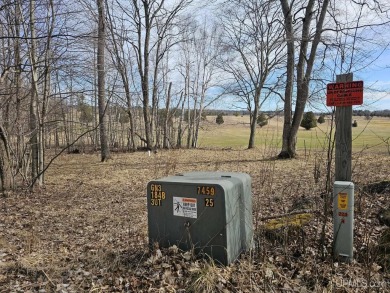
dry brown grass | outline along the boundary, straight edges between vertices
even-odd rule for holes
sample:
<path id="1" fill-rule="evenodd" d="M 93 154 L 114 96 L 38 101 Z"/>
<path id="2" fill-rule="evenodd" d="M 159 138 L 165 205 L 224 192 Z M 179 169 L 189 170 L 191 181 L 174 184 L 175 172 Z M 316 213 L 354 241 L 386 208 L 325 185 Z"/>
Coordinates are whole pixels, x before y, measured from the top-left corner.
<path id="1" fill-rule="evenodd" d="M 204 147 L 217 146 L 221 148 L 238 147 L 245 148 L 248 144 L 250 130 L 248 114 L 243 116 L 224 116 L 225 123 L 221 125 L 215 124 L 215 116 L 208 116 L 206 121 L 202 124 L 202 128 L 200 133 L 199 146 Z M 389 155 L 390 119 L 386 117 L 374 117 L 368 121 L 365 117 L 354 116 L 353 120 L 357 120 L 358 126 L 352 128 L 352 135 L 354 152 L 358 152 L 363 149 L 367 150 L 371 153 L 380 153 Z M 297 147 L 302 150 L 306 149 L 308 150 L 326 148 L 325 141 L 331 130 L 331 117 L 327 116 L 325 122 L 308 131 L 300 126 L 297 137 Z M 283 130 L 283 116 L 274 116 L 265 127 L 257 127 L 255 138 L 256 146 L 280 149 Z"/>
<path id="2" fill-rule="evenodd" d="M 209 292 L 275 292 L 299 289 L 303 292 L 317 291 L 356 292 L 354 287 L 337 288 L 337 278 L 371 278 L 378 281 L 386 280 L 387 273 L 377 269 L 378 261 L 373 254 L 368 255 L 383 228 L 377 223 L 376 214 L 381 207 L 389 205 L 385 195 L 371 195 L 360 192 L 360 187 L 371 182 L 389 179 L 390 169 L 390 157 L 365 154 L 355 155 L 353 179 L 357 186 L 357 201 L 360 209 L 356 212 L 356 261 L 350 265 L 333 263 L 330 256 L 331 234 L 331 215 L 327 215 L 327 234 L 325 259 L 320 258 L 318 242 L 323 217 L 317 216 L 303 227 L 304 234 L 292 234 L 287 243 L 270 239 L 263 233 L 261 217 L 286 213 L 298 197 L 307 196 L 316 199 L 314 208 L 321 212 L 324 203 L 319 194 L 324 190 L 325 165 L 320 166 L 320 181 L 316 184 L 313 174 L 316 157 L 318 162 L 325 155 L 313 151 L 305 157 L 302 152 L 299 159 L 286 161 L 270 160 L 273 149 L 231 150 L 210 149 L 206 150 L 181 150 L 161 151 L 149 157 L 147 153 L 115 154 L 110 162 L 100 163 L 98 154 L 84 155 L 65 155 L 58 158 L 46 174 L 47 185 L 32 195 L 23 191 L 13 193 L 0 199 L 0 292 L 51 292 L 55 291 L 72 292 L 184 292 L 191 290 Z M 167 175 L 193 170 L 245 172 L 251 175 L 253 182 L 254 213 L 257 248 L 243 255 L 241 259 L 228 267 L 218 267 L 206 260 L 189 260 L 181 251 L 174 254 L 164 250 L 154 263 L 147 260 L 154 254 L 147 249 L 147 229 L 146 186 L 148 181 Z M 303 249 L 302 240 L 306 243 Z"/>

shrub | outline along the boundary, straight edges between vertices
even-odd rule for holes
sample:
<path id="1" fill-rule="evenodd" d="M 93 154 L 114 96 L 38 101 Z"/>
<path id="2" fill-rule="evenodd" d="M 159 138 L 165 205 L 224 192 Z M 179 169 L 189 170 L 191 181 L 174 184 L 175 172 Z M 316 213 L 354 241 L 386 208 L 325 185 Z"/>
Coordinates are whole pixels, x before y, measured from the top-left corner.
<path id="1" fill-rule="evenodd" d="M 321 114 L 317 120 L 318 123 L 321 124 L 325 122 L 325 115 L 323 114 Z"/>
<path id="2" fill-rule="evenodd" d="M 317 127 L 317 121 L 315 116 L 313 112 L 310 111 L 305 113 L 301 122 L 300 126 L 306 128 L 304 129 L 309 130 L 312 128 Z"/>
<path id="3" fill-rule="evenodd" d="M 216 123 L 219 125 L 224 123 L 223 114 L 221 113 L 217 115 L 216 119 Z"/>
<path id="4" fill-rule="evenodd" d="M 257 118 L 257 124 L 261 127 L 262 127 L 268 124 L 268 118 L 264 113 L 260 113 Z"/>

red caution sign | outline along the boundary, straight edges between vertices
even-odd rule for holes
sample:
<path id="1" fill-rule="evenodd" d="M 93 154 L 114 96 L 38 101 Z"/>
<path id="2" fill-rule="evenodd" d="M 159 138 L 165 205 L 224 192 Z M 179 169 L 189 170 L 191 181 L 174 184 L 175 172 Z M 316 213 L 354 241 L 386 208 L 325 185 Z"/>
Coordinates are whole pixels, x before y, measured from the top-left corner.
<path id="1" fill-rule="evenodd" d="M 363 85 L 364 85 L 363 81 L 354 81 L 350 82 L 331 83 L 327 85 L 327 98 L 326 102 L 327 106 L 348 106 L 359 105 L 363 104 Z"/>

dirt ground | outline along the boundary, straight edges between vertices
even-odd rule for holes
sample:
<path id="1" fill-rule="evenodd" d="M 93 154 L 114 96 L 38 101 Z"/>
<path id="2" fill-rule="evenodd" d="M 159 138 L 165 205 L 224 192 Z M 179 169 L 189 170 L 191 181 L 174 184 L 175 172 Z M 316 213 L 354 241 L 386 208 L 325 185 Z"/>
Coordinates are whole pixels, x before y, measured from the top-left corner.
<path id="1" fill-rule="evenodd" d="M 283 161 L 271 159 L 274 154 L 271 150 L 200 149 L 162 151 L 149 155 L 144 152 L 122 154 L 114 152 L 113 159 L 105 163 L 99 163 L 99 154 L 74 154 L 60 156 L 47 171 L 45 187 L 32 193 L 22 190 L 0 197 L 0 292 L 367 292 L 390 292 L 390 276 L 375 248 L 381 233 L 387 228 L 378 221 L 378 212 L 389 205 L 390 192 L 371 192 L 364 188 L 367 184 L 390 179 L 390 156 L 374 154 L 355 154 L 353 160 L 353 180 L 355 184 L 355 216 L 354 261 L 350 264 L 332 261 L 331 251 L 333 234 L 331 208 L 324 217 L 326 169 L 326 154 L 313 152 L 299 155 L 298 159 Z M 148 250 L 146 186 L 150 180 L 187 171 L 212 171 L 247 172 L 252 177 L 253 209 L 255 233 L 255 248 L 243 254 L 231 265 L 224 267 L 175 248 Z M 287 213 L 300 202 L 310 203 L 302 206 L 311 216 L 299 225 L 289 225 L 270 231 L 264 218 Z M 325 240 L 320 244 L 322 228 L 325 222 Z"/>

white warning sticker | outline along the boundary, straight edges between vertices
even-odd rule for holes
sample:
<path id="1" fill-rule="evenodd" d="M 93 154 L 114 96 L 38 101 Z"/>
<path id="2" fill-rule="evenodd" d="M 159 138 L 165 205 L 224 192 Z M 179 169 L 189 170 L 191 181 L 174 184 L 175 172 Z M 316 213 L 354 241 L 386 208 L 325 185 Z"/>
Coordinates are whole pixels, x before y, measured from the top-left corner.
<path id="1" fill-rule="evenodd" d="M 198 199 L 194 198 L 173 197 L 173 215 L 176 216 L 192 218 L 197 218 L 197 200 Z"/>

